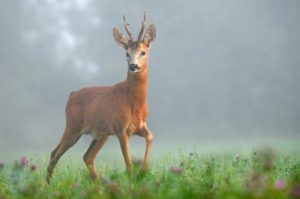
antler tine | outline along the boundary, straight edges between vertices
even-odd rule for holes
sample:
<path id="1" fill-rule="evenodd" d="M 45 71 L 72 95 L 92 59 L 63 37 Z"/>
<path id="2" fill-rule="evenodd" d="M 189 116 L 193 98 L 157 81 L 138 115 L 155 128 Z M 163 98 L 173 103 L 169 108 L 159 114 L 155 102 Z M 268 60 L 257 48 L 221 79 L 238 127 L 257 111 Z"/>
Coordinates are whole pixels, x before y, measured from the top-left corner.
<path id="1" fill-rule="evenodd" d="M 136 41 L 141 42 L 142 41 L 142 37 L 145 29 L 146 21 L 146 12 L 144 12 L 144 17 L 142 22 L 142 26 L 138 36 L 138 40 Z"/>
<path id="2" fill-rule="evenodd" d="M 134 39 L 132 34 L 129 30 L 128 25 L 129 25 L 126 21 L 125 15 L 124 17 L 123 15 L 124 25 L 127 33 L 128 33 L 130 40 L 131 41 L 135 40 Z"/>

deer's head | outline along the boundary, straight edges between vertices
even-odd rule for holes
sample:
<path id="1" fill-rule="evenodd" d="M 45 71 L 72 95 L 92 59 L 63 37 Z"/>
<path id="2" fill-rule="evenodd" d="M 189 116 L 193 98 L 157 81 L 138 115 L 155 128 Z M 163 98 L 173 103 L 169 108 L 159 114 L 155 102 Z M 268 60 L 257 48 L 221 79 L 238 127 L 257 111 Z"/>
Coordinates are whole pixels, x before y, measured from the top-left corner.
<path id="1" fill-rule="evenodd" d="M 142 26 L 138 36 L 137 40 L 135 40 L 132 34 L 129 30 L 125 17 L 124 18 L 123 16 L 125 29 L 128 34 L 129 38 L 122 33 L 116 28 L 113 28 L 113 34 L 116 41 L 118 45 L 119 45 L 124 49 L 126 50 L 127 61 L 128 65 L 128 70 L 133 73 L 140 72 L 144 71 L 148 65 L 148 58 L 151 45 L 154 40 L 156 36 L 156 32 L 154 24 L 150 24 L 144 34 L 144 32 L 146 24 L 146 17 L 144 13 L 144 18 L 142 22 Z"/>

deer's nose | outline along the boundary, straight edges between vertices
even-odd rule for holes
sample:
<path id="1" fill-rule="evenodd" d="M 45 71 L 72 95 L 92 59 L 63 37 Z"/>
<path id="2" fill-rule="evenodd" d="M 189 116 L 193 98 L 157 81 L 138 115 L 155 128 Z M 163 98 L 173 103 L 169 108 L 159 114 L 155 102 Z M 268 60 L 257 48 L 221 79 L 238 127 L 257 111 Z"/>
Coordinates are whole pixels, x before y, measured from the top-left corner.
<path id="1" fill-rule="evenodd" d="M 138 70 L 138 65 L 136 64 L 130 64 L 129 66 L 129 70 L 134 72 Z"/>

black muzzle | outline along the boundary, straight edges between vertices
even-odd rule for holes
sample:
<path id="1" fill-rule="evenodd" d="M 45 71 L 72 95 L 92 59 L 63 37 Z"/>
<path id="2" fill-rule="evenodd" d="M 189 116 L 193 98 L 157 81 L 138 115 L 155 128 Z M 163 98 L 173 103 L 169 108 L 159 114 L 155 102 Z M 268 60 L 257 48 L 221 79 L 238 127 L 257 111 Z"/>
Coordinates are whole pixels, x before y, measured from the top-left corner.
<path id="1" fill-rule="evenodd" d="M 136 72 L 138 69 L 138 65 L 136 64 L 130 64 L 129 66 L 129 70 L 133 72 Z"/>

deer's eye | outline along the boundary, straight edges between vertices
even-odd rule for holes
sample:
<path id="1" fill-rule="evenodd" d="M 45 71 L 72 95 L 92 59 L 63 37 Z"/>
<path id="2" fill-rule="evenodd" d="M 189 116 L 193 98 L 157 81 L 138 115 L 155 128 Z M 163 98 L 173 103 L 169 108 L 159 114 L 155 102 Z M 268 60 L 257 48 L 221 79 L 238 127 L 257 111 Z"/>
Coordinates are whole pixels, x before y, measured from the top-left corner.
<path id="1" fill-rule="evenodd" d="M 129 57 L 129 53 L 127 51 L 126 56 Z"/>
<path id="2" fill-rule="evenodd" d="M 145 56 L 146 54 L 145 50 L 144 52 L 143 50 L 141 53 L 141 56 Z"/>

